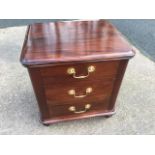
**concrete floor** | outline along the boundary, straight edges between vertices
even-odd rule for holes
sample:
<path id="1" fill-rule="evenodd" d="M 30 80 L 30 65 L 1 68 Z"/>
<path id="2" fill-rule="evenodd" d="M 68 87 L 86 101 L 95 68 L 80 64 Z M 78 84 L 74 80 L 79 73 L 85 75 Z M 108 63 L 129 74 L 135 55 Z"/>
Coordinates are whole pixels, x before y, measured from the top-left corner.
<path id="1" fill-rule="evenodd" d="M 102 117 L 86 119 L 77 121 L 73 121 L 62 123 L 55 124 L 48 127 L 42 125 L 39 120 L 39 113 L 37 103 L 34 95 L 29 77 L 26 69 L 20 64 L 19 60 L 22 44 L 24 38 L 26 27 L 16 27 L 14 28 L 0 29 L 0 134 L 155 134 L 155 63 L 144 56 L 141 53 L 137 52 L 137 54 L 130 62 L 127 69 L 121 88 L 119 95 L 117 99 L 117 113 L 113 117 L 106 119 Z"/>

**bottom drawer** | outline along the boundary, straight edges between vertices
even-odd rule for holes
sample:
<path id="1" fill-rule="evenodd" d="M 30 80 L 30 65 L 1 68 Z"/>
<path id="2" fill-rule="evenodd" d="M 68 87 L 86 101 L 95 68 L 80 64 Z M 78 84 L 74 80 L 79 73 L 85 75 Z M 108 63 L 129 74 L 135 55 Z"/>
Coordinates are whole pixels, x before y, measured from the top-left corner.
<path id="1" fill-rule="evenodd" d="M 53 106 L 49 105 L 49 109 L 51 117 L 60 116 L 73 115 L 77 115 L 90 113 L 94 113 L 98 111 L 104 111 L 108 110 L 109 104 L 109 99 L 105 99 L 107 100 L 101 101 L 92 102 L 80 104 L 73 104 L 63 105 Z"/>

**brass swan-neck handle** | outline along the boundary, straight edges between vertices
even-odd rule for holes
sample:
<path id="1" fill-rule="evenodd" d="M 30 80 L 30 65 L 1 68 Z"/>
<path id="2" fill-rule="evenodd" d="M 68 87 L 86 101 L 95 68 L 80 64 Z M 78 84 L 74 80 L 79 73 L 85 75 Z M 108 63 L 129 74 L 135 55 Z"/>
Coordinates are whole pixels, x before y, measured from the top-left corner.
<path id="1" fill-rule="evenodd" d="M 77 77 L 75 68 L 69 68 L 67 71 L 68 74 L 73 75 L 73 78 L 80 79 L 86 78 L 90 75 L 89 74 L 95 71 L 95 67 L 93 66 L 89 66 L 87 69 L 87 73 L 88 71 L 87 75 L 78 76 Z"/>
<path id="2" fill-rule="evenodd" d="M 88 87 L 85 92 L 85 94 L 81 95 L 76 95 L 76 91 L 73 89 L 69 90 L 68 93 L 70 95 L 72 95 L 76 98 L 84 98 L 85 97 L 92 92 L 93 89 L 90 87 Z"/>
<path id="3" fill-rule="evenodd" d="M 75 106 L 70 106 L 68 110 L 76 114 L 83 113 L 87 111 L 87 110 L 91 108 L 91 105 L 90 104 L 86 104 L 85 107 L 85 109 L 81 111 L 77 111 Z"/>

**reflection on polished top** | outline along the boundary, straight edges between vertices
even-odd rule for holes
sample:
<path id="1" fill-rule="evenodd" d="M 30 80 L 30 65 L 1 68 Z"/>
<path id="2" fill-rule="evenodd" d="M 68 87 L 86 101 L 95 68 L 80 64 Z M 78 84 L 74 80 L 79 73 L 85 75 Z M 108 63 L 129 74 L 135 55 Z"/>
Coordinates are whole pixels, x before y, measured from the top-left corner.
<path id="1" fill-rule="evenodd" d="M 77 62 L 84 61 L 92 61 L 93 59 L 98 60 L 102 60 L 102 61 L 111 59 L 111 60 L 115 59 L 128 58 L 134 56 L 134 52 L 132 51 L 132 47 L 128 43 L 116 29 L 111 24 L 104 20 L 97 20 L 93 21 L 74 21 L 60 22 L 50 23 L 34 24 L 29 26 L 25 40 L 23 48 L 23 53 L 21 57 L 22 63 L 26 65 L 39 64 L 45 64 L 59 62 L 72 62 L 79 61 Z"/>

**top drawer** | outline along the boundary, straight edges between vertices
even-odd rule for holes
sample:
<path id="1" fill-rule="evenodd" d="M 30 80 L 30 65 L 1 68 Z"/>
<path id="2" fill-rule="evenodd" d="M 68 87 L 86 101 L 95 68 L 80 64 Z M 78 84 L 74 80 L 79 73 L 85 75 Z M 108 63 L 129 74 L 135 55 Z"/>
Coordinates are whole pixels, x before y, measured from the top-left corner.
<path id="1" fill-rule="evenodd" d="M 117 73 L 117 71 L 120 61 L 107 61 L 109 62 L 86 63 L 72 64 L 57 66 L 44 67 L 40 68 L 41 76 L 44 77 L 50 77 L 54 80 L 67 80 L 88 79 L 101 79 L 106 76 L 110 76 L 118 74 Z"/>

